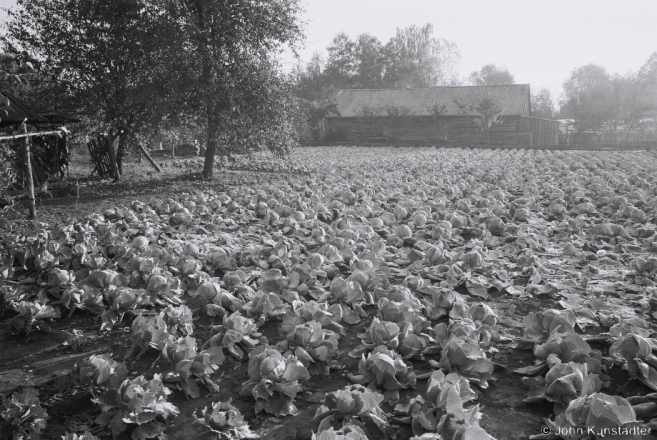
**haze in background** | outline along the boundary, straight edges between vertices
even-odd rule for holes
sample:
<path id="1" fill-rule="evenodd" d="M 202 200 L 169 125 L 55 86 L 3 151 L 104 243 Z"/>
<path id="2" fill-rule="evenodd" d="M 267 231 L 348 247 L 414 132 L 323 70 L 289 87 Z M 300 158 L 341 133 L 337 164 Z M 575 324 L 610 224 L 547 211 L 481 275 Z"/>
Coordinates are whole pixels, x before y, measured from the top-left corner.
<path id="1" fill-rule="evenodd" d="M 455 42 L 461 53 L 461 77 L 466 78 L 472 72 L 489 63 L 508 68 L 518 83 L 530 83 L 533 89 L 547 87 L 555 98 L 561 94 L 561 85 L 573 69 L 590 63 L 601 64 L 611 73 L 622 73 L 639 68 L 657 48 L 657 28 L 654 21 L 657 16 L 657 0 L 629 0 L 622 2 L 606 0 L 404 0 L 307 0 L 305 12 L 307 43 L 305 48 L 299 52 L 301 61 L 306 62 L 316 50 L 325 55 L 325 49 L 336 34 L 343 31 L 353 38 L 362 33 L 369 33 L 377 37 L 384 44 L 395 34 L 396 29 L 431 22 L 434 27 L 434 36 Z M 290 71 L 297 62 L 290 52 L 282 56 L 284 68 Z M 16 4 L 15 0 L 0 0 L 0 7 L 10 7 Z M 0 11 L 0 19 L 4 20 L 5 14 Z"/>
<path id="2" fill-rule="evenodd" d="M 529 83 L 534 91 L 546 86 L 555 98 L 561 94 L 562 83 L 575 68 L 591 63 L 601 64 L 611 73 L 625 73 L 630 70 L 637 70 L 657 48 L 657 28 L 654 21 L 657 16 L 657 2 L 653 0 L 630 0 L 623 2 L 604 0 L 552 0 L 548 1 L 520 0 L 310 0 L 305 5 L 307 47 L 299 52 L 302 61 L 308 61 L 316 50 L 325 55 L 325 49 L 337 33 L 343 31 L 353 38 L 362 33 L 369 33 L 377 37 L 384 45 L 396 32 L 396 28 L 403 28 L 414 24 L 421 26 L 428 22 L 433 24 L 435 37 L 444 38 L 456 43 L 461 53 L 461 76 L 465 78 L 488 63 L 507 68 L 514 76 L 517 83 Z M 283 57 L 285 69 L 291 69 L 295 62 L 291 53 Z"/>

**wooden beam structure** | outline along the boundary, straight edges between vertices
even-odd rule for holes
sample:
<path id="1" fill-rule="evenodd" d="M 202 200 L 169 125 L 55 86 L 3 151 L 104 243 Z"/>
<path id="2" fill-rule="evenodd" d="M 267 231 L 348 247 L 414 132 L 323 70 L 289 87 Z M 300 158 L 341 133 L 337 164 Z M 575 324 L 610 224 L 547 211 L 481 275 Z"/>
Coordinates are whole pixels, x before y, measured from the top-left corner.
<path id="1" fill-rule="evenodd" d="M 33 132 L 26 132 L 22 134 L 7 136 L 0 136 L 0 141 L 17 140 L 15 139 L 27 138 L 35 136 L 55 135 L 56 134 L 61 135 L 64 130 L 54 130 L 56 131 Z"/>
<path id="2" fill-rule="evenodd" d="M 161 173 L 162 171 L 161 169 L 148 153 L 145 149 L 141 143 L 137 144 L 142 153 L 156 170 L 157 172 Z"/>
<path id="3" fill-rule="evenodd" d="M 23 152 L 25 172 L 25 177 L 27 181 L 28 188 L 29 202 L 29 215 L 30 219 L 36 220 L 36 210 L 34 188 L 34 184 L 32 172 L 30 146 L 30 140 L 28 136 L 23 136 L 24 140 L 23 145 Z M 22 124 L 22 131 L 27 134 L 27 127 L 25 121 Z"/>

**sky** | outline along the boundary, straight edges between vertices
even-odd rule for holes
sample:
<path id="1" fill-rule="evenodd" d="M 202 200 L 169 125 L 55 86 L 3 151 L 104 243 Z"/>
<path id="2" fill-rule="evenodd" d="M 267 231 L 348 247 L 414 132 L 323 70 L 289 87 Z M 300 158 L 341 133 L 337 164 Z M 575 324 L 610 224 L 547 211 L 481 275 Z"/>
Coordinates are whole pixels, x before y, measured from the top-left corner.
<path id="1" fill-rule="evenodd" d="M 455 42 L 461 53 L 461 76 L 465 77 L 489 63 L 507 68 L 514 76 L 517 83 L 529 83 L 533 91 L 546 86 L 555 98 L 561 94 L 563 82 L 575 68 L 591 63 L 602 65 L 611 73 L 626 73 L 631 70 L 636 71 L 657 49 L 657 0 L 651 0 L 419 0 L 306 0 L 304 18 L 306 22 L 306 47 L 299 52 L 302 61 L 308 61 L 315 51 L 325 54 L 333 36 L 342 31 L 353 38 L 362 33 L 371 33 L 385 44 L 396 32 L 396 28 L 432 23 L 435 36 Z M 293 55 L 285 55 L 285 68 L 294 66 Z"/>
<path id="2" fill-rule="evenodd" d="M 529 83 L 534 91 L 546 86 L 556 99 L 560 94 L 562 83 L 575 68 L 591 63 L 602 65 L 611 73 L 623 74 L 639 68 L 657 48 L 657 0 L 389 0 L 302 0 L 306 8 L 302 18 L 306 23 L 306 45 L 299 53 L 301 62 L 307 62 L 315 51 L 325 54 L 326 48 L 337 33 L 344 32 L 353 38 L 362 33 L 371 33 L 385 44 L 396 32 L 396 28 L 433 23 L 435 36 L 455 42 L 461 53 L 460 74 L 465 78 L 472 72 L 490 63 L 507 68 L 514 76 L 517 83 Z M 297 62 L 289 51 L 282 56 L 283 67 L 289 71 Z M 15 0 L 0 0 L 0 7 L 15 6 Z M 0 20 L 6 15 L 0 11 Z"/>

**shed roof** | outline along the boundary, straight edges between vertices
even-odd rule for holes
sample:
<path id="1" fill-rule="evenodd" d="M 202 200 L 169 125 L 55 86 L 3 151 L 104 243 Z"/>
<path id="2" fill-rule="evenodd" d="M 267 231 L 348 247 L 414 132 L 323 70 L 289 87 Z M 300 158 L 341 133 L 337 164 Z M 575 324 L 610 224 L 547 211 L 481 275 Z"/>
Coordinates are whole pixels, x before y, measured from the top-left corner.
<path id="1" fill-rule="evenodd" d="M 27 124 L 40 123 L 48 123 L 47 119 L 39 114 L 34 110 L 9 92 L 2 91 L 2 95 L 6 96 L 9 100 L 9 106 L 3 106 L 0 110 L 0 126 L 3 127 L 20 124 L 27 119 Z"/>
<path id="2" fill-rule="evenodd" d="M 43 116 L 47 119 L 50 124 L 59 124 L 76 123 L 81 122 L 81 120 L 77 118 L 71 117 L 65 115 L 59 114 L 43 114 Z"/>
<path id="3" fill-rule="evenodd" d="M 75 118 L 59 114 L 41 114 L 36 111 L 11 93 L 6 91 L 1 91 L 2 95 L 8 97 L 10 104 L 8 107 L 4 106 L 0 109 L 0 127 L 6 127 L 21 124 L 25 119 L 27 124 L 60 124 L 81 122 L 80 119 Z"/>
<path id="4" fill-rule="evenodd" d="M 458 115 L 457 107 L 454 102 L 467 103 L 487 93 L 498 99 L 503 108 L 502 115 L 519 115 L 530 116 L 530 84 L 514 84 L 512 85 L 477 86 L 441 87 L 402 89 L 358 89 L 338 90 L 337 95 L 338 110 L 342 117 L 365 116 L 364 109 L 377 110 L 380 115 L 385 115 L 385 109 L 387 105 L 394 105 L 406 107 L 410 110 L 409 115 L 416 116 L 428 116 L 432 115 L 431 109 L 435 106 L 443 107 L 442 115 Z"/>

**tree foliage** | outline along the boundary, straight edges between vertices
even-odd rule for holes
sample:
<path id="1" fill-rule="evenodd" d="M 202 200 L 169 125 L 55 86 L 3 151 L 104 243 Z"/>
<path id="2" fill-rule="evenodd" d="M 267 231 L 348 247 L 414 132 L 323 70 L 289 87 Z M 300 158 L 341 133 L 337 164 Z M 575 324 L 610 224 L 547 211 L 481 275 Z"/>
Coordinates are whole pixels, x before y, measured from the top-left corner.
<path id="1" fill-rule="evenodd" d="M 603 67 L 591 64 L 575 69 L 563 84 L 564 92 L 561 101 L 560 116 L 565 117 L 571 117 L 577 120 L 576 126 L 578 130 L 596 130 L 607 127 L 615 132 L 618 127 L 622 127 L 628 132 L 634 129 L 646 127 L 655 116 L 657 108 L 657 52 L 641 67 L 637 73 L 631 72 L 624 75 L 609 75 Z"/>
<path id="2" fill-rule="evenodd" d="M 422 27 L 412 26 L 401 29 L 384 45 L 375 37 L 367 33 L 358 35 L 353 41 L 346 33 L 338 33 L 327 48 L 328 55 L 324 74 L 327 83 L 336 88 L 393 88 L 426 87 L 458 84 L 458 67 L 460 60 L 460 52 L 455 44 L 443 39 L 437 38 L 433 35 L 433 28 L 430 23 Z"/>
<path id="3" fill-rule="evenodd" d="M 375 37 L 366 33 L 357 36 L 354 50 L 356 59 L 356 72 L 354 80 L 352 84 L 353 88 L 380 88 L 384 86 L 384 73 L 386 69 L 385 56 L 382 43 Z"/>
<path id="4" fill-rule="evenodd" d="M 477 96 L 474 96 L 467 101 L 463 101 L 453 100 L 457 107 L 457 112 L 461 115 L 468 116 L 472 116 L 476 126 L 481 131 L 485 132 L 488 138 L 492 126 L 502 123 L 504 119 L 502 113 L 504 109 L 502 103 L 494 95 L 485 90 L 480 92 Z"/>
<path id="5" fill-rule="evenodd" d="M 203 176 L 211 179 L 216 149 L 221 146 L 220 154 L 236 151 L 251 151 L 265 147 L 283 154 L 295 138 L 291 115 L 295 107 L 287 83 L 281 75 L 274 55 L 286 44 L 294 45 L 302 37 L 299 19 L 300 9 L 298 0 L 243 1 L 239 0 L 175 0 L 168 2 L 167 11 L 176 26 L 175 43 L 169 50 L 174 60 L 172 64 L 183 81 L 179 88 L 180 106 L 191 112 L 190 103 L 204 116 L 207 127 L 206 152 Z"/>
<path id="6" fill-rule="evenodd" d="M 311 140 L 317 142 L 323 129 L 322 121 L 325 116 L 338 116 L 335 94 L 338 89 L 368 89 L 422 87 L 453 85 L 458 84 L 458 67 L 460 60 L 460 52 L 454 43 L 434 37 L 432 25 L 428 24 L 422 27 L 414 26 L 403 29 L 397 29 L 397 33 L 385 45 L 375 37 L 367 33 L 361 34 L 352 39 L 346 33 L 340 33 L 335 36 L 327 48 L 326 62 L 317 52 L 306 65 L 299 65 L 295 70 L 295 92 L 301 104 L 302 119 L 303 125 L 307 125 Z M 398 116 L 410 110 L 396 107 L 394 103 L 380 108 L 363 107 L 358 114 L 365 116 Z"/>
<path id="7" fill-rule="evenodd" d="M 580 130 L 596 130 L 601 128 L 604 123 L 613 117 L 614 107 L 612 102 L 609 98 L 612 94 L 612 86 L 611 79 L 604 67 L 591 64 L 575 69 L 563 84 L 564 93 L 562 103 L 562 110 L 577 120 L 576 127 Z"/>
<path id="8" fill-rule="evenodd" d="M 299 0 L 119 0 L 110 2 L 98 0 L 18 0 L 17 8 L 8 12 L 9 17 L 2 41 L 5 51 L 16 56 L 26 53 L 41 63 L 42 86 L 34 91 L 41 101 L 49 101 L 55 110 L 80 115 L 92 121 L 100 128 L 115 124 L 116 120 L 132 117 L 135 131 L 201 119 L 205 127 L 207 151 L 204 175 L 211 178 L 216 147 L 221 144 L 221 153 L 267 148 L 282 152 L 294 141 L 294 131 L 289 116 L 295 107 L 287 80 L 281 75 L 275 56 L 283 44 L 295 44 L 301 37 Z"/>
<path id="9" fill-rule="evenodd" d="M 469 78 L 470 85 L 477 86 L 515 84 L 514 76 L 505 68 L 500 68 L 493 64 L 484 65 L 481 70 L 472 72 Z"/>
<path id="10" fill-rule="evenodd" d="M 347 34 L 342 32 L 337 34 L 332 40 L 330 45 L 327 48 L 328 57 L 326 67 L 324 72 L 330 85 L 339 88 L 350 88 L 356 75 L 356 66 L 357 64 L 355 43 L 351 40 Z"/>
<path id="11" fill-rule="evenodd" d="M 657 52 L 654 52 L 640 69 L 636 75 L 636 80 L 641 86 L 640 99 L 643 116 L 635 118 L 639 120 L 639 125 L 657 132 Z"/>
<path id="12" fill-rule="evenodd" d="M 98 0 L 54 0 L 46 2 L 35 0 L 18 0 L 16 9 L 9 9 L 4 35 L 0 38 L 5 52 L 17 58 L 28 56 L 38 61 L 39 73 L 38 81 L 30 92 L 32 100 L 37 98 L 54 111 L 87 116 L 98 128 L 114 123 L 117 119 L 131 116 L 143 123 L 154 106 L 154 100 L 163 93 L 163 85 L 159 80 L 166 73 L 162 38 L 167 35 L 166 23 L 161 20 L 161 9 L 152 3 L 140 0 L 121 0 L 109 2 Z"/>
<path id="13" fill-rule="evenodd" d="M 531 92 L 531 115 L 534 117 L 552 119 L 555 117 L 556 113 L 555 105 L 550 92 L 547 88 L 541 88 L 540 90 Z"/>
<path id="14" fill-rule="evenodd" d="M 8 54 L 0 54 L 0 120 L 9 113 L 6 108 L 10 106 L 10 99 L 8 95 L 10 93 L 17 97 L 22 90 L 28 83 L 29 79 L 34 75 L 34 61 L 24 56 L 20 59 Z"/>
<path id="15" fill-rule="evenodd" d="M 458 81 L 457 72 L 460 59 L 460 52 L 455 44 L 446 40 L 433 37 L 433 26 L 429 23 L 422 27 L 414 25 L 404 29 L 397 29 L 397 34 L 386 44 L 385 49 L 387 64 L 385 74 L 385 83 L 391 87 L 405 88 L 412 87 L 426 87 L 452 85 Z"/>
<path id="16" fill-rule="evenodd" d="M 319 53 L 315 53 L 305 66 L 298 65 L 293 73 L 295 85 L 294 89 L 300 108 L 300 112 L 297 116 L 297 131 L 301 137 L 310 138 L 314 143 L 318 143 L 322 136 L 324 128 L 323 123 L 325 117 L 332 116 L 339 116 L 335 97 L 336 91 L 335 87 L 327 82 L 324 73 L 324 61 Z"/>

